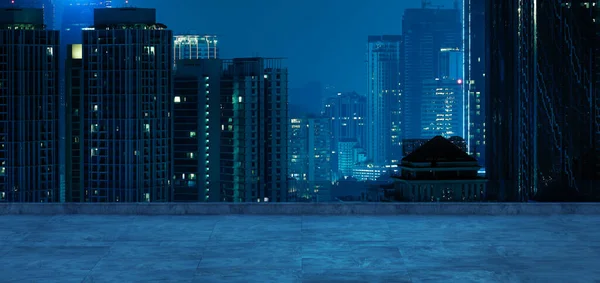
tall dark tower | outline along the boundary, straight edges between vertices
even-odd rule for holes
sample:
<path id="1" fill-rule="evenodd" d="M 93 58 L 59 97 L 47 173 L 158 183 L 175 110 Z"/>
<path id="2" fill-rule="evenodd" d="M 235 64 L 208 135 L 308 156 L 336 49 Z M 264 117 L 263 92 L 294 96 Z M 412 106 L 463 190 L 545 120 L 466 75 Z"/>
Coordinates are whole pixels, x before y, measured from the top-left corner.
<path id="1" fill-rule="evenodd" d="M 486 79 L 485 74 L 486 51 L 485 44 L 485 0 L 463 0 L 463 29 L 464 71 L 464 104 L 466 107 L 464 126 L 465 126 L 465 139 L 467 143 L 467 152 L 475 157 L 483 166 L 485 163 L 485 139 L 486 135 L 485 122 L 485 103 L 486 99 L 485 84 Z"/>
<path id="2" fill-rule="evenodd" d="M 67 89 L 67 112 L 71 118 L 68 131 L 67 146 L 73 154 L 67 157 L 67 172 L 74 172 L 67 180 L 71 200 L 85 202 L 146 202 L 169 201 L 172 197 L 171 180 L 172 176 L 172 119 L 173 93 L 172 78 L 173 34 L 166 26 L 156 22 L 156 11 L 152 9 L 120 8 L 118 9 L 94 9 L 94 28 L 83 31 L 83 45 L 71 45 L 71 55 L 67 63 L 70 68 L 69 85 Z"/>
<path id="3" fill-rule="evenodd" d="M 599 7 L 588 1 L 540 1 L 492 0 L 487 2 L 487 73 L 488 82 L 486 90 L 489 96 L 486 102 L 487 120 L 487 166 L 488 178 L 504 199 L 525 201 L 532 199 L 560 201 L 597 199 L 600 190 L 598 173 L 600 104 L 597 74 Z"/>
<path id="4" fill-rule="evenodd" d="M 0 10 L 0 201 L 19 202 L 53 202 L 64 201 L 59 189 L 58 144 L 58 60 L 58 52 L 59 32 L 44 29 L 43 9 L 25 9 L 9 8 Z"/>
<path id="5" fill-rule="evenodd" d="M 438 9 L 422 8 L 420 9 L 406 9 L 403 16 L 402 23 L 404 67 L 405 72 L 403 74 L 402 125 L 403 135 L 405 139 L 424 138 L 432 138 L 426 134 L 422 134 L 421 123 L 421 113 L 423 86 L 423 81 L 434 79 L 438 76 L 438 62 L 440 50 L 444 48 L 460 48 L 462 38 L 460 20 L 460 13 L 458 9 Z"/>

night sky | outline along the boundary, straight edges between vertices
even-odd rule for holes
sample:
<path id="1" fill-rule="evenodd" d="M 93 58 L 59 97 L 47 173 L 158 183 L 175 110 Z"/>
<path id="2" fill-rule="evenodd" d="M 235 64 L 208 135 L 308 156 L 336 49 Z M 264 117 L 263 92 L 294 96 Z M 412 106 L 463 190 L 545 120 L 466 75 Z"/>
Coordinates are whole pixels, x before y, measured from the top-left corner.
<path id="1" fill-rule="evenodd" d="M 158 10 L 158 20 L 166 25 L 176 33 L 191 31 L 206 34 L 215 34 L 220 36 L 221 58 L 257 56 L 266 57 L 286 57 L 290 75 L 290 88 L 299 87 L 312 81 L 334 86 L 339 91 L 356 91 L 362 94 L 366 92 L 366 72 L 365 57 L 367 36 L 381 34 L 400 34 L 403 9 L 420 7 L 420 0 L 372 0 L 368 1 L 336 0 L 142 0 L 130 0 L 131 6 L 154 8 Z"/>

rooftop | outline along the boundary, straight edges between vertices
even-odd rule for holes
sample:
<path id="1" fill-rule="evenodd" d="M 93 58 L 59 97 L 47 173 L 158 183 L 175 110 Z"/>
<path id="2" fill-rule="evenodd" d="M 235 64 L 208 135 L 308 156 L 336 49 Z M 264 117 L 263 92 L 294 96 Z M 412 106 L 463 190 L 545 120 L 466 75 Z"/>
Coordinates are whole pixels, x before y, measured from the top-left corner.
<path id="1" fill-rule="evenodd" d="M 578 204 L 569 205 L 553 204 L 536 206 L 541 208 L 552 207 L 549 215 L 507 215 L 520 209 L 499 209 L 490 214 L 481 209 L 473 209 L 470 215 L 443 214 L 445 205 L 438 205 L 437 213 L 418 215 L 413 213 L 366 215 L 309 215 L 298 211 L 297 215 L 268 215 L 242 214 L 244 209 L 238 209 L 238 214 L 227 213 L 210 215 L 167 215 L 170 210 L 160 210 L 165 206 L 129 205 L 132 209 L 120 215 L 108 215 L 116 205 L 87 205 L 88 213 L 99 207 L 96 215 L 69 214 L 33 215 L 53 206 L 36 205 L 37 211 L 22 204 L 0 205 L 0 262 L 3 280 L 18 282 L 258 282 L 471 282 L 593 282 L 600 277 L 597 262 L 600 255 L 600 212 L 588 208 L 600 206 L 592 203 L 579 214 L 573 214 Z M 247 213 L 258 207 L 281 207 L 286 207 L 267 204 L 246 206 Z M 164 215 L 139 215 L 152 207 Z M 361 211 L 358 204 L 345 204 L 355 212 Z M 323 204 L 317 212 L 332 210 Z M 77 213 L 72 207 L 65 213 Z M 483 204 L 466 204 L 475 208 Z M 237 205 L 219 204 L 230 208 Z M 420 210 L 415 206 L 413 212 Z"/>

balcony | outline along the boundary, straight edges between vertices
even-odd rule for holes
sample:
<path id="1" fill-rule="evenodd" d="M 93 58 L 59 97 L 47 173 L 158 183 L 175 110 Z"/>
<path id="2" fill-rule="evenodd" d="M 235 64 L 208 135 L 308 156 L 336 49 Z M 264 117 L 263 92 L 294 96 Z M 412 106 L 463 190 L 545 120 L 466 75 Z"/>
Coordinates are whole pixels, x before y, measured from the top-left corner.
<path id="1" fill-rule="evenodd" d="M 558 203 L 258 203 L 233 204 L 221 203 L 67 204 L 0 203 L 0 264 L 3 268 L 1 279 L 11 282 L 292 282 L 592 282 L 600 277 L 597 262 L 600 252 L 600 204 Z"/>

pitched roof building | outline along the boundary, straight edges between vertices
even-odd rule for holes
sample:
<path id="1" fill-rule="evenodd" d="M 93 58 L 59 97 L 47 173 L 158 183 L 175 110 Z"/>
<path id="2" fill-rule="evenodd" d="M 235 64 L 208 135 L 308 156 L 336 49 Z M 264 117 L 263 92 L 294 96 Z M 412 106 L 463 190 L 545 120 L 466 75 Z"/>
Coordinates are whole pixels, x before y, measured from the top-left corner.
<path id="1" fill-rule="evenodd" d="M 402 159 L 400 166 L 400 175 L 396 176 L 396 187 L 402 200 L 407 201 L 477 201 L 486 199 L 486 180 L 478 176 L 477 172 L 480 168 L 476 159 L 469 155 L 443 136 L 436 136 Z"/>

